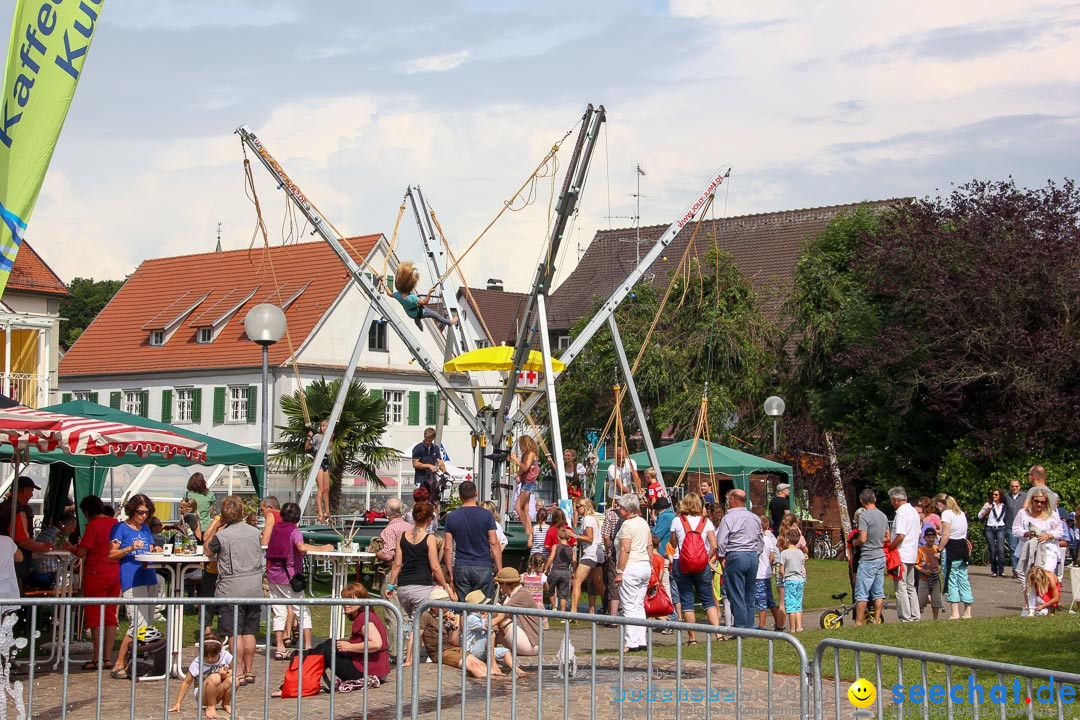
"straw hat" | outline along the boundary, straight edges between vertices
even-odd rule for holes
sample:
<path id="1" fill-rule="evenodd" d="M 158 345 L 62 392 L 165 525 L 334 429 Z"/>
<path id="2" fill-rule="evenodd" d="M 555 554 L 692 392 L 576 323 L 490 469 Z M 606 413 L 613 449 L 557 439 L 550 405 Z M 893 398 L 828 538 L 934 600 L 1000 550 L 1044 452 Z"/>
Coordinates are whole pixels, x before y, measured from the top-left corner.
<path id="1" fill-rule="evenodd" d="M 489 604 L 493 601 L 486 596 L 482 590 L 473 590 L 465 596 L 465 602 L 471 604 Z"/>
<path id="2" fill-rule="evenodd" d="M 431 592 L 428 599 L 433 601 L 449 599 L 449 594 L 443 588 L 439 587 L 435 587 Z"/>
<path id="3" fill-rule="evenodd" d="M 521 575 L 517 570 L 511 567 L 504 567 L 494 576 L 494 582 L 499 583 L 515 584 L 521 582 Z"/>

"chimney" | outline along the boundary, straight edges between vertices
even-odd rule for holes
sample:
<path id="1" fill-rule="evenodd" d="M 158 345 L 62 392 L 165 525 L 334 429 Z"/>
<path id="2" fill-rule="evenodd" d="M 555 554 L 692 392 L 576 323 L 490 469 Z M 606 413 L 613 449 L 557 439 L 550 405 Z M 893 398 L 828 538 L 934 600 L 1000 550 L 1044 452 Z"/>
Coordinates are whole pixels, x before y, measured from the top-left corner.
<path id="1" fill-rule="evenodd" d="M 504 288 L 502 279 L 490 278 L 487 281 L 487 285 L 486 289 L 494 291 L 503 291 Z"/>

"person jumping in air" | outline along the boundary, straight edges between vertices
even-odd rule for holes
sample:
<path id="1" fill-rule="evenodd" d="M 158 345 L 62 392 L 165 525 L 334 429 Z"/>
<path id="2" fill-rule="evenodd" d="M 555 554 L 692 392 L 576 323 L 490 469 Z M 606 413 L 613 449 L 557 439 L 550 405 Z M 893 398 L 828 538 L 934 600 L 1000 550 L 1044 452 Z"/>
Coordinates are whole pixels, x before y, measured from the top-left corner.
<path id="1" fill-rule="evenodd" d="M 420 272 L 412 261 L 406 261 L 399 264 L 396 271 L 394 281 L 396 290 L 392 291 L 384 286 L 385 293 L 397 300 L 402 306 L 409 317 L 413 319 L 419 329 L 423 330 L 422 321 L 425 317 L 433 320 L 443 326 L 457 325 L 457 318 L 452 320 L 447 318 L 428 307 L 431 300 L 431 293 L 422 297 L 417 294 L 416 288 L 420 280 Z"/>

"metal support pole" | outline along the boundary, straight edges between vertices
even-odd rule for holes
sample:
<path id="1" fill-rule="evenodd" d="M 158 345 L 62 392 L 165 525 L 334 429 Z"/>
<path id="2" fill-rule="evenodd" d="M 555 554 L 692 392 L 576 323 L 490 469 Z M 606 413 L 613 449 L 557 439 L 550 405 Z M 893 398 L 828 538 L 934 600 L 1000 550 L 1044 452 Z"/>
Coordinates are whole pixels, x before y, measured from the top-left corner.
<path id="1" fill-rule="evenodd" d="M 299 503 L 302 516 L 316 484 L 316 478 L 322 461 L 325 456 L 337 422 L 342 412 L 349 388 L 366 342 L 368 337 L 367 329 L 375 317 L 375 305 L 369 305 L 349 362 L 342 380 L 342 384 L 327 422 L 327 429 L 317 450 L 306 482 L 300 497 Z"/>
<path id="2" fill-rule="evenodd" d="M 778 450 L 777 436 L 778 428 L 778 422 L 775 417 L 773 420 L 773 459 L 775 460 Z"/>
<path id="3" fill-rule="evenodd" d="M 551 444 L 554 454 L 552 459 L 556 469 L 557 479 L 560 495 L 560 499 L 568 499 L 568 492 L 565 474 L 565 465 L 562 461 L 562 451 L 561 435 L 554 382 L 548 382 L 546 395 L 548 404 L 549 424 L 551 435 Z M 536 297 L 537 305 L 537 314 L 539 321 L 539 333 L 541 339 L 545 378 L 553 378 L 552 359 L 548 332 L 545 297 L 544 293 L 538 293 Z"/>
<path id="4" fill-rule="evenodd" d="M 625 378 L 627 390 L 630 395 L 651 466 L 657 471 L 657 480 L 664 488 L 666 495 L 666 486 L 664 482 L 656 452 L 650 434 L 631 369 L 616 322 L 613 314 L 608 316 L 608 323 L 612 336 L 617 355 Z"/>
<path id="5" fill-rule="evenodd" d="M 263 490 L 265 496 L 269 482 L 269 469 L 268 460 L 269 450 L 270 416 L 268 356 L 269 345 L 262 344 L 262 427 L 262 433 L 261 444 L 264 473 Z"/>

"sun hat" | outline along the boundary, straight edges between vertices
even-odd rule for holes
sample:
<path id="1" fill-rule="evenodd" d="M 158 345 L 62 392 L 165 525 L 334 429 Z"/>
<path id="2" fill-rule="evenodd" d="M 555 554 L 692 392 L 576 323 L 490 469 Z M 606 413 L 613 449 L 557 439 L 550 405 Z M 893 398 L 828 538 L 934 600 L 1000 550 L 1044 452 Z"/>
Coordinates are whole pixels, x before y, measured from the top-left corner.
<path id="1" fill-rule="evenodd" d="M 431 592 L 428 599 L 431 600 L 444 600 L 449 599 L 449 595 L 446 590 L 440 587 L 435 587 Z"/>
<path id="2" fill-rule="evenodd" d="M 486 596 L 482 590 L 473 590 L 465 596 L 465 602 L 471 604 L 491 604 L 491 599 Z"/>
<path id="3" fill-rule="evenodd" d="M 494 581 L 497 583 L 507 583 L 512 584 L 521 582 L 521 575 L 517 570 L 511 567 L 504 567 L 494 576 Z"/>

